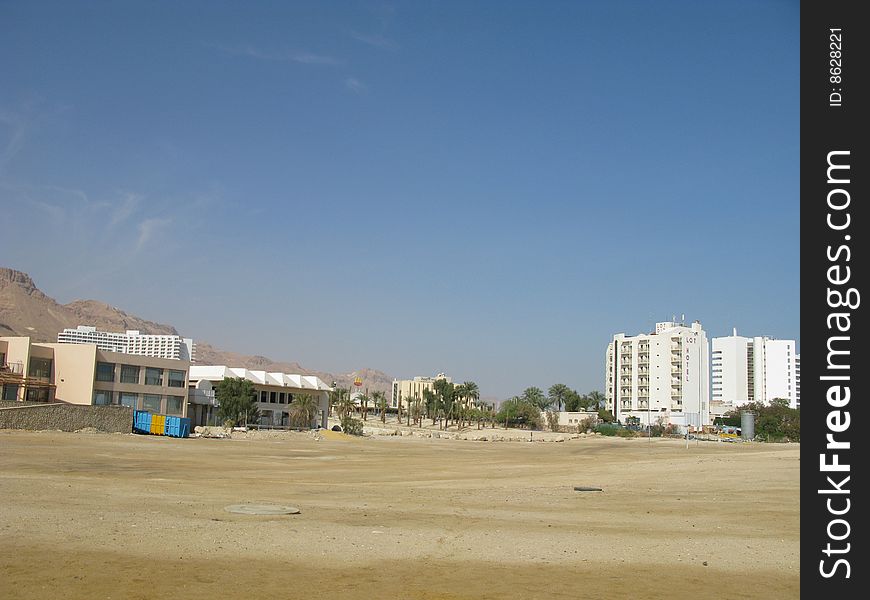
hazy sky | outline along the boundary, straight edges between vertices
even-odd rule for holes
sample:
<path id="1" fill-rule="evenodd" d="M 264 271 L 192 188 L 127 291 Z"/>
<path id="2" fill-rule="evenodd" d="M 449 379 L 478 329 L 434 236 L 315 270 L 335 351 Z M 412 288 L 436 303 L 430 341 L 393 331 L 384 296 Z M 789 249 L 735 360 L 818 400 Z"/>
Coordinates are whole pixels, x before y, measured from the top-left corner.
<path id="1" fill-rule="evenodd" d="M 62 302 L 93 297 L 227 349 L 270 356 L 337 373 L 370 366 L 402 378 L 445 371 L 456 379 L 477 381 L 484 397 L 505 397 L 561 381 L 583 392 L 603 388 L 604 348 L 614 332 L 641 333 L 675 314 L 701 320 L 709 336 L 739 333 L 799 339 L 799 2 L 688 2 L 271 2 L 0 2 L 0 264 L 30 273 L 42 290 Z"/>

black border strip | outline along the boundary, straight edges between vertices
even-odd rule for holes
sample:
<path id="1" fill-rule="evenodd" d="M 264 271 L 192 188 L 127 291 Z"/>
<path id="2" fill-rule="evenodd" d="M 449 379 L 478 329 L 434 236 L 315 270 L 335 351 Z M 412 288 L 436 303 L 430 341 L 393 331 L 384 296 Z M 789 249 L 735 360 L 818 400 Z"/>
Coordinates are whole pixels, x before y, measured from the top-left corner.
<path id="1" fill-rule="evenodd" d="M 867 455 L 866 412 L 862 378 L 867 343 L 865 309 L 858 300 L 864 281 L 868 281 L 865 238 L 870 235 L 870 226 L 860 210 L 867 199 L 868 155 L 865 149 L 868 131 L 858 125 L 870 117 L 866 80 L 870 67 L 866 52 L 870 23 L 859 18 L 859 2 L 804 2 L 801 6 L 801 360 L 801 592 L 805 597 L 862 598 L 867 596 L 864 536 L 863 514 L 867 507 L 866 496 L 855 489 L 869 484 L 861 457 Z M 850 466 L 848 471 L 823 470 L 820 459 L 833 464 L 835 453 L 838 464 Z M 827 434 L 850 447 L 828 448 Z M 831 354 L 828 347 L 849 353 Z M 852 306 L 836 306 L 841 300 Z M 838 167 L 829 171 L 829 161 Z"/>

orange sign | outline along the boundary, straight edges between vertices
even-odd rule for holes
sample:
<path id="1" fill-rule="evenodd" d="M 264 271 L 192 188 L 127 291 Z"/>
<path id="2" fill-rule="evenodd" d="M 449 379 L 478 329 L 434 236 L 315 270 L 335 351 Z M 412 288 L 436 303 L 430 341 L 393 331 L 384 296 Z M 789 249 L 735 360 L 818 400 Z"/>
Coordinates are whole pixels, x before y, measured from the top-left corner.
<path id="1" fill-rule="evenodd" d="M 356 377 L 353 382 L 355 386 L 359 387 L 362 386 L 362 380 L 360 377 Z"/>

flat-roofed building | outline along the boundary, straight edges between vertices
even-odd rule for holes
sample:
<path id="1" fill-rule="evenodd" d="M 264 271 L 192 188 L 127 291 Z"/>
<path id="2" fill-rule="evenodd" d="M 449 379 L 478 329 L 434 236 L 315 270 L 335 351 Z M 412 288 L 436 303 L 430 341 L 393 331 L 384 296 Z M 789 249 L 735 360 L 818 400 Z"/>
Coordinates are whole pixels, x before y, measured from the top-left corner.
<path id="1" fill-rule="evenodd" d="M 195 362 L 195 345 L 192 339 L 182 337 L 178 335 L 156 334 L 143 334 L 138 330 L 128 330 L 124 333 L 101 331 L 92 326 L 84 326 L 80 325 L 74 329 L 68 327 L 58 334 L 58 343 L 79 344 L 95 344 L 100 350 L 171 359 L 185 360 L 191 362 Z"/>
<path id="2" fill-rule="evenodd" d="M 128 354 L 101 350 L 95 344 L 35 343 L 28 337 L 0 337 L 0 353 L 4 366 L 2 380 L 2 398 L 8 400 L 47 402 L 62 402 L 81 405 L 120 405 L 167 415 L 186 416 L 189 361 Z M 16 372 L 20 373 L 18 381 L 12 378 Z"/>
<path id="3" fill-rule="evenodd" d="M 327 426 L 330 387 L 316 376 L 275 372 L 267 372 L 263 370 L 250 370 L 240 367 L 193 365 L 190 369 L 190 416 L 192 425 L 214 424 L 221 397 L 213 392 L 220 381 L 229 378 L 238 378 L 250 381 L 257 395 L 257 404 L 260 414 L 260 425 L 278 427 L 285 427 L 290 425 L 293 400 L 302 395 L 311 395 L 317 403 L 317 412 L 309 426 Z"/>
<path id="4" fill-rule="evenodd" d="M 444 380 L 451 384 L 452 379 L 443 373 L 440 373 L 433 377 L 423 376 L 419 376 L 406 380 L 400 380 L 394 379 L 392 386 L 392 392 L 389 402 L 389 406 L 397 409 L 401 401 L 403 410 L 407 408 L 408 402 L 415 399 L 424 400 L 423 392 L 427 389 L 433 391 L 435 382 L 439 380 Z"/>
<path id="5" fill-rule="evenodd" d="M 796 352 L 796 340 L 781 340 L 765 336 L 747 337 L 739 336 L 735 327 L 731 336 L 716 337 L 712 339 L 712 392 L 711 401 L 713 414 L 719 415 L 752 402 L 765 404 L 776 398 L 787 399 L 791 408 L 799 408 L 799 356 Z"/>

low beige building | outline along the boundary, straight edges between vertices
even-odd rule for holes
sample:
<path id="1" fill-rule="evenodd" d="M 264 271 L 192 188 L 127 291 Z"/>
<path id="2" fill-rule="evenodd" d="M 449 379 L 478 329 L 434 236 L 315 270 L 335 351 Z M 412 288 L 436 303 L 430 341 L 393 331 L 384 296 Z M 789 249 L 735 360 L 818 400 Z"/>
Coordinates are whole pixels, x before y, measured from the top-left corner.
<path id="1" fill-rule="evenodd" d="M 390 402 L 390 406 L 397 409 L 401 402 L 403 410 L 407 409 L 409 401 L 416 399 L 424 400 L 424 390 L 428 389 L 434 392 L 434 385 L 437 380 L 446 380 L 449 384 L 453 380 L 442 372 L 434 377 L 428 377 L 418 376 L 408 380 L 393 380 L 392 391 Z"/>
<path id="2" fill-rule="evenodd" d="M 2 387 L 2 399 L 7 400 L 46 402 L 63 402 L 82 405 L 121 405 L 162 414 L 186 416 L 189 361 L 144 356 L 99 350 L 94 344 L 34 343 L 29 337 L 0 337 L 0 383 Z"/>

